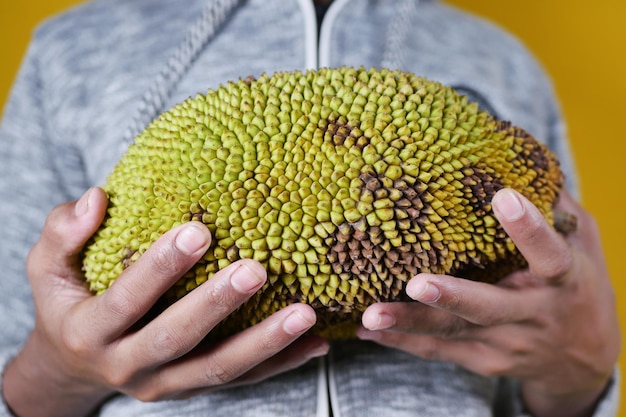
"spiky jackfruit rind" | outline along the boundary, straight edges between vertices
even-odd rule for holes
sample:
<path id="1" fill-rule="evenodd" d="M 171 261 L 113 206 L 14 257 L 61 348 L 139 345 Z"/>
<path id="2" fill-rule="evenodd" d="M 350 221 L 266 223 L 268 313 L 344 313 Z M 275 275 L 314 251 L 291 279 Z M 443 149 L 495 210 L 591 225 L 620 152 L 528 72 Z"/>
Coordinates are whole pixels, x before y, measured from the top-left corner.
<path id="1" fill-rule="evenodd" d="M 452 89 L 430 80 L 399 71 L 343 68 L 303 72 L 285 72 L 231 83 L 189 99 L 162 114 L 139 135 L 110 175 L 104 188 L 111 199 L 106 220 L 85 250 L 84 269 L 91 290 L 97 294 L 107 289 L 123 270 L 136 261 L 164 232 L 187 221 L 203 222 L 214 235 L 210 250 L 164 297 L 165 306 L 177 300 L 229 264 L 244 257 L 259 260 L 268 271 L 268 281 L 262 289 L 211 333 L 219 339 L 256 323 L 291 303 L 308 303 L 318 311 L 318 323 L 313 332 L 332 337 L 350 337 L 364 309 L 373 302 L 403 300 L 406 281 L 419 272 L 444 273 L 493 283 L 526 263 L 494 217 L 489 203 L 497 190 L 507 186 L 518 190 L 539 208 L 549 221 L 563 180 L 556 156 L 522 129 L 497 120 Z"/>

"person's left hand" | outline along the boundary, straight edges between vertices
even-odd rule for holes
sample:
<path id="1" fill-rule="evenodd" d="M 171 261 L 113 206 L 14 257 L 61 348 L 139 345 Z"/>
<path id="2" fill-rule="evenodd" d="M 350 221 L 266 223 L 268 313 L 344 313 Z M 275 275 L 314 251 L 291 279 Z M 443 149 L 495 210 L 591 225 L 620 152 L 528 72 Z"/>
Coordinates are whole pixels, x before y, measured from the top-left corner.
<path id="1" fill-rule="evenodd" d="M 528 261 L 528 268 L 510 275 L 495 285 L 440 275 L 420 274 L 409 282 L 405 292 L 418 303 L 380 303 L 370 306 L 363 315 L 359 337 L 402 350 L 426 359 L 452 362 L 481 375 L 510 377 L 521 381 L 521 392 L 525 405 L 533 416 L 589 416 L 611 377 L 620 349 L 620 332 L 616 314 L 615 299 L 606 267 L 598 229 L 594 219 L 564 192 L 558 207 L 573 214 L 578 218 L 578 229 L 564 237 L 549 226 L 539 211 L 516 191 L 506 189 L 498 192 L 492 202 L 495 214 L 506 231 Z"/>

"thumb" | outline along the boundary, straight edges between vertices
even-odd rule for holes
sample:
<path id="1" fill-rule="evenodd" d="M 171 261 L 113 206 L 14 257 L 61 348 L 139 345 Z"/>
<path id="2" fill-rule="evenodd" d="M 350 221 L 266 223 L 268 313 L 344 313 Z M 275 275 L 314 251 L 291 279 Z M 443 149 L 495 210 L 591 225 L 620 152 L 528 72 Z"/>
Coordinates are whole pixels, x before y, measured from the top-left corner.
<path id="1" fill-rule="evenodd" d="M 107 206 L 107 196 L 102 189 L 95 187 L 88 190 L 79 200 L 63 204 L 56 207 L 49 213 L 45 223 L 39 240 L 32 249 L 27 261 L 27 269 L 31 281 L 52 274 L 59 276 L 73 275 L 79 266 L 80 260 L 80 254 L 84 246 L 103 221 Z"/>

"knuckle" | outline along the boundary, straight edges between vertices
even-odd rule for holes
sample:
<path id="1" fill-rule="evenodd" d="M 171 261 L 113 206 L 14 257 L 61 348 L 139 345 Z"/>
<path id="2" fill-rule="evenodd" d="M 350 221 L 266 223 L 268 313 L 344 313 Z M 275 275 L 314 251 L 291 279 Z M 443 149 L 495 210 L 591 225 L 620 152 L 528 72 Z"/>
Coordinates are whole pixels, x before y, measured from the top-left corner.
<path id="1" fill-rule="evenodd" d="M 162 355 L 166 355 L 171 358 L 176 358 L 181 356 L 188 351 L 187 345 L 183 336 L 175 332 L 171 329 L 167 329 L 161 328 L 152 339 L 155 351 Z"/>
<path id="2" fill-rule="evenodd" d="M 549 332 L 555 337 L 557 337 L 562 328 L 555 320 L 554 313 L 550 309 L 550 307 L 544 307 L 542 306 L 529 318 L 528 323 L 536 328 L 544 331 Z M 547 295 L 545 299 L 548 299 Z"/>
<path id="3" fill-rule="evenodd" d="M 29 277 L 34 277 L 38 276 L 46 271 L 47 263 L 45 262 L 41 262 L 40 258 L 42 250 L 41 241 L 42 240 L 38 240 L 34 245 L 29 252 L 26 259 L 26 270 Z"/>
<path id="4" fill-rule="evenodd" d="M 426 360 L 431 361 L 437 361 L 442 360 L 441 352 L 439 348 L 439 343 L 434 339 L 427 342 L 425 341 L 420 344 L 420 346 L 416 347 L 416 354 L 420 357 Z"/>
<path id="5" fill-rule="evenodd" d="M 440 360 L 440 354 L 438 350 L 434 348 L 421 348 L 419 352 L 418 353 L 419 356 L 426 360 L 431 361 L 436 361 Z"/>
<path id="6" fill-rule="evenodd" d="M 150 258 L 151 268 L 155 273 L 167 276 L 170 276 L 181 272 L 179 263 L 180 255 L 167 245 L 157 245 L 152 247 Z"/>
<path id="7" fill-rule="evenodd" d="M 142 387 L 133 391 L 132 396 L 136 399 L 141 402 L 146 403 L 156 402 L 164 400 L 168 398 L 167 392 L 152 385 L 143 385 Z"/>
<path id="8" fill-rule="evenodd" d="M 451 288 L 449 287 L 441 297 L 438 304 L 442 306 L 449 311 L 458 311 L 463 308 L 464 304 L 463 296 L 461 290 L 457 288 Z"/>
<path id="9" fill-rule="evenodd" d="M 238 374 L 232 365 L 229 365 L 229 360 L 221 357 L 221 355 L 217 354 L 206 363 L 205 376 L 207 383 L 211 386 L 218 386 L 226 384 L 232 381 Z"/>
<path id="10" fill-rule="evenodd" d="M 45 221 L 43 229 L 45 233 L 51 234 L 55 236 L 62 236 L 62 225 L 65 219 L 65 212 L 68 204 L 63 204 L 54 207 L 49 213 Z"/>
<path id="11" fill-rule="evenodd" d="M 483 376 L 488 377 L 498 377 L 508 375 L 510 372 L 510 366 L 503 361 L 495 360 L 489 360 L 491 361 L 486 361 L 482 364 L 482 368 L 479 373 Z"/>
<path id="12" fill-rule="evenodd" d="M 507 349 L 509 350 L 510 354 L 509 356 L 512 357 L 521 358 L 526 357 L 536 348 L 536 344 L 526 338 L 522 337 L 511 337 L 508 341 Z"/>
<path id="13" fill-rule="evenodd" d="M 102 295 L 103 301 L 105 305 L 105 309 L 107 313 L 119 318 L 134 317 L 142 314 L 142 308 L 136 296 L 120 281 L 116 281 L 116 285 Z"/>
<path id="14" fill-rule="evenodd" d="M 67 238 L 67 230 L 62 212 L 61 205 L 52 209 L 45 221 L 44 225 L 38 240 L 32 247 L 27 256 L 27 268 L 34 273 L 46 270 L 48 262 L 41 262 L 41 258 L 45 258 L 52 245 L 55 251 L 63 249 L 66 244 Z"/>
<path id="15" fill-rule="evenodd" d="M 547 277 L 548 281 L 552 280 L 556 283 L 560 282 L 560 279 L 568 274 L 572 268 L 573 256 L 569 250 L 563 250 L 561 255 L 550 259 L 546 259 L 544 263 L 539 267 L 541 271 L 540 275 Z"/>
<path id="16" fill-rule="evenodd" d="M 156 402 L 160 399 L 158 397 L 153 391 L 147 390 L 138 390 L 140 391 L 135 391 L 130 395 L 133 397 L 137 400 L 143 403 L 147 403 Z"/>
<path id="17" fill-rule="evenodd" d="M 135 372 L 127 367 L 125 366 L 109 366 L 104 369 L 102 377 L 107 385 L 118 390 L 123 390 L 131 385 L 135 377 Z"/>
<path id="18" fill-rule="evenodd" d="M 489 327 L 494 326 L 505 323 L 508 321 L 504 316 L 503 318 L 504 311 L 496 310 L 498 311 L 485 310 L 487 311 L 482 311 L 478 314 L 476 314 L 472 320 L 473 324 L 479 327 Z"/>
<path id="19" fill-rule="evenodd" d="M 235 309 L 242 300 L 238 301 L 231 290 L 231 288 L 226 281 L 214 277 L 205 284 L 205 294 L 207 302 L 211 305 L 212 311 L 217 314 L 226 315 Z"/>
<path id="20" fill-rule="evenodd" d="M 207 371 L 206 376 L 207 376 L 207 380 L 210 384 L 214 386 L 218 386 L 223 385 L 229 383 L 232 379 L 231 374 L 224 368 L 218 365 L 215 365 L 210 367 Z"/>
<path id="21" fill-rule="evenodd" d="M 79 357 L 88 357 L 92 353 L 94 349 L 91 343 L 88 341 L 83 332 L 77 332 L 74 327 L 69 325 L 65 322 L 61 327 L 60 336 L 61 342 L 66 350 Z"/>
<path id="22" fill-rule="evenodd" d="M 284 337 L 282 332 L 280 336 L 277 336 L 271 332 L 263 332 L 259 338 L 257 342 L 258 350 L 261 352 L 274 353 L 278 350 L 280 342 Z M 276 326 L 275 328 L 277 331 L 280 327 Z"/>
<path id="23" fill-rule="evenodd" d="M 470 342 L 469 349 L 476 352 L 476 356 L 481 358 L 481 360 L 472 362 L 472 369 L 477 373 L 486 377 L 495 377 L 515 375 L 519 375 L 520 370 L 524 363 L 524 359 L 530 351 L 526 348 L 530 346 L 525 341 L 525 337 L 517 337 L 513 337 L 507 338 L 505 344 L 495 351 L 486 342 L 477 340 Z M 534 348 L 530 347 L 531 351 Z"/>
<path id="24" fill-rule="evenodd" d="M 499 355 L 488 355 L 485 360 L 479 362 L 478 369 L 476 369 L 476 372 L 481 375 L 487 377 L 497 377 L 510 375 L 513 373 L 514 367 L 509 356 Z"/>
<path id="25" fill-rule="evenodd" d="M 531 220 L 525 223 L 518 232 L 518 240 L 523 241 L 534 241 L 539 234 L 543 230 L 544 224 L 540 222 L 535 219 L 531 219 Z"/>
<path id="26" fill-rule="evenodd" d="M 445 339 L 453 339 L 461 337 L 465 332 L 468 325 L 466 321 L 460 318 L 456 317 L 451 320 L 445 325 L 440 328 L 439 336 Z"/>
<path id="27" fill-rule="evenodd" d="M 102 376 L 103 381 L 111 388 L 115 390 L 128 395 L 142 402 L 153 402 L 165 399 L 167 394 L 166 387 L 162 385 L 161 374 L 156 369 L 146 374 L 145 370 L 138 369 L 130 362 L 122 359 L 113 366 L 103 367 Z"/>

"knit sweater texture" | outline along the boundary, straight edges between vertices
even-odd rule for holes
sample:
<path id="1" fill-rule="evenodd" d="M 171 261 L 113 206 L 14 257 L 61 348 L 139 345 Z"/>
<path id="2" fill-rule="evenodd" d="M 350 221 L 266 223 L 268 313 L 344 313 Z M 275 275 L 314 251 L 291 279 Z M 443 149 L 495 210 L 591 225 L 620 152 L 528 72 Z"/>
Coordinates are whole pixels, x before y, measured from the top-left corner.
<path id="1" fill-rule="evenodd" d="M 409 71 L 457 88 L 501 119 L 520 125 L 557 152 L 567 177 L 567 187 L 576 195 L 575 174 L 563 123 L 549 78 L 521 43 L 495 25 L 434 0 L 334 0 L 319 27 L 312 0 L 94 0 L 45 21 L 36 30 L 4 112 L 0 136 L 0 372 L 22 346 L 34 324 L 33 304 L 25 270 L 26 255 L 38 238 L 47 214 L 54 206 L 77 198 L 90 186 L 102 184 L 135 135 L 160 112 L 185 99 L 231 80 L 273 72 L 337 66 L 385 67 Z M 169 416 L 291 416 L 296 417 L 349 416 L 524 416 L 514 380 L 481 377 L 451 364 L 424 360 L 364 341 L 335 342 L 328 357 L 255 385 L 198 395 L 187 400 L 146 403 L 119 394 L 97 410 L 101 417 L 126 416 L 164 417 Z M 614 416 L 617 402 L 616 381 L 595 412 L 597 416 Z M 0 400 L 0 417 L 12 415 Z"/>

